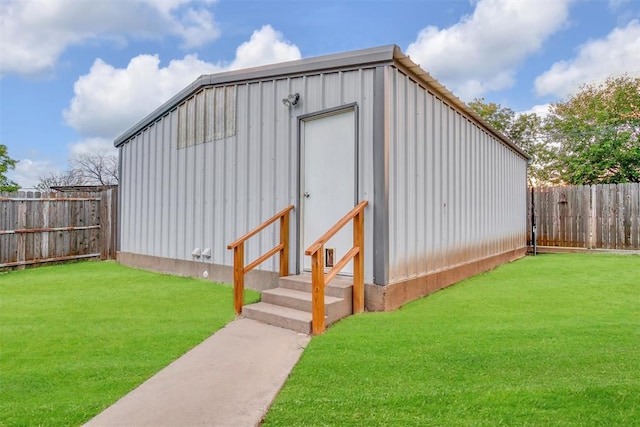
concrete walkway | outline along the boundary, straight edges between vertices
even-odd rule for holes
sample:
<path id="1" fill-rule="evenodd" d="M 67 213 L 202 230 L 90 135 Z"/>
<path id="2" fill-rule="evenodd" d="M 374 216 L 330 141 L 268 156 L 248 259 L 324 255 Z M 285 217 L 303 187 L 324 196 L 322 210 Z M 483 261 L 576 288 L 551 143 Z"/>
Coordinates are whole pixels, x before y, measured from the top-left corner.
<path id="1" fill-rule="evenodd" d="M 310 340 L 309 336 L 247 319 L 237 319 L 174 362 L 88 422 L 86 426 L 252 426 L 258 425 Z"/>

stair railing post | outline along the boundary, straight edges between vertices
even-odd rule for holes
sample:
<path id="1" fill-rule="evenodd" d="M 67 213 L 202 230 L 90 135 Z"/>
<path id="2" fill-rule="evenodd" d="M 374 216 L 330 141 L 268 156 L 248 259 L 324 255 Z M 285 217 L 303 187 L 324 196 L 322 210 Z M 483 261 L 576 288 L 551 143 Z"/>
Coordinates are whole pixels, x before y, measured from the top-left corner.
<path id="1" fill-rule="evenodd" d="M 318 335 L 324 333 L 325 329 L 324 278 L 324 245 L 312 254 L 312 331 L 313 335 Z"/>
<path id="2" fill-rule="evenodd" d="M 359 249 L 357 253 L 354 257 L 354 269 L 353 302 L 353 314 L 364 312 L 364 214 L 362 210 L 354 217 L 353 232 L 353 246 Z"/>
<path id="3" fill-rule="evenodd" d="M 234 310 L 237 315 L 242 314 L 242 307 L 244 300 L 244 276 L 256 267 L 271 257 L 276 254 L 280 254 L 280 276 L 288 276 L 289 230 L 289 212 L 295 208 L 292 204 L 269 219 L 227 246 L 228 250 L 234 249 Z M 244 251 L 244 244 L 248 239 L 278 220 L 280 218 L 280 244 L 270 250 L 245 266 Z"/>
<path id="4" fill-rule="evenodd" d="M 235 314 L 239 316 L 242 312 L 242 309 L 244 297 L 244 241 L 234 248 L 234 304 Z"/>
<path id="5" fill-rule="evenodd" d="M 280 242 L 283 246 L 283 248 L 280 252 L 279 260 L 280 262 L 280 269 L 279 273 L 281 277 L 288 276 L 289 274 L 289 215 L 290 211 L 288 211 L 280 218 Z"/>

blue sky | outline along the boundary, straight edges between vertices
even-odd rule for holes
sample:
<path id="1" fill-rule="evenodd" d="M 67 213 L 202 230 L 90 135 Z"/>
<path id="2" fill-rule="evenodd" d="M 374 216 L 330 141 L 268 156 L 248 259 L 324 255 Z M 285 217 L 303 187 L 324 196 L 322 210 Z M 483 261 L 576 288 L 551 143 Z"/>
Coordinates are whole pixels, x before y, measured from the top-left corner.
<path id="1" fill-rule="evenodd" d="M 636 0 L 370 0 L 321 1 L 245 0 L 0 0 L 0 143 L 7 145 L 11 157 L 20 161 L 10 176 L 26 189 L 36 184 L 40 175 L 65 170 L 69 156 L 89 150 L 111 150 L 113 139 L 202 74 L 390 44 L 395 44 L 466 102 L 480 96 L 518 111 L 545 111 L 548 104 L 564 99 L 581 84 L 602 82 L 609 75 L 640 75 L 640 2 Z"/>

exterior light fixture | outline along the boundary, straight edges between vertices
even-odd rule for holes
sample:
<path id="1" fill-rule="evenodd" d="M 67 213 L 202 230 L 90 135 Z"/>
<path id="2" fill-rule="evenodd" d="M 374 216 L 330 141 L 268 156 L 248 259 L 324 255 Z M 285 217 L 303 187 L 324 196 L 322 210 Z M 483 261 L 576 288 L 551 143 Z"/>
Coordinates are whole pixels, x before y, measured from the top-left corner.
<path id="1" fill-rule="evenodd" d="M 289 108 L 294 105 L 296 105 L 299 101 L 300 97 L 299 93 L 295 93 L 293 94 L 289 94 L 287 98 L 282 99 L 282 103 L 287 107 Z"/>

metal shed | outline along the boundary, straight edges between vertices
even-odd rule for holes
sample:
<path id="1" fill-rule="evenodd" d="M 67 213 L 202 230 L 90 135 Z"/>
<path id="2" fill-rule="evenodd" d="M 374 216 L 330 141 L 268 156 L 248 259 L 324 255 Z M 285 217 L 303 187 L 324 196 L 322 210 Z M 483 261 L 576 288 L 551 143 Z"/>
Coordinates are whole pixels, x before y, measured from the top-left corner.
<path id="1" fill-rule="evenodd" d="M 366 199 L 364 268 L 366 307 L 370 310 L 388 310 L 474 274 L 526 254 L 526 179 L 527 155 L 503 135 L 490 127 L 463 103 L 393 45 L 202 76 L 114 141 L 120 155 L 120 219 L 119 262 L 133 266 L 230 282 L 233 277 L 233 254 L 226 245 L 291 204 L 289 272 L 302 273 L 311 266 L 303 250 L 355 204 Z M 266 261 L 247 276 L 247 286 L 257 289 L 273 288 L 277 282 L 278 257 Z M 253 260 L 278 243 L 278 230 L 273 227 L 246 244 L 246 257 Z M 346 230 L 329 244 L 339 259 L 352 231 Z"/>

